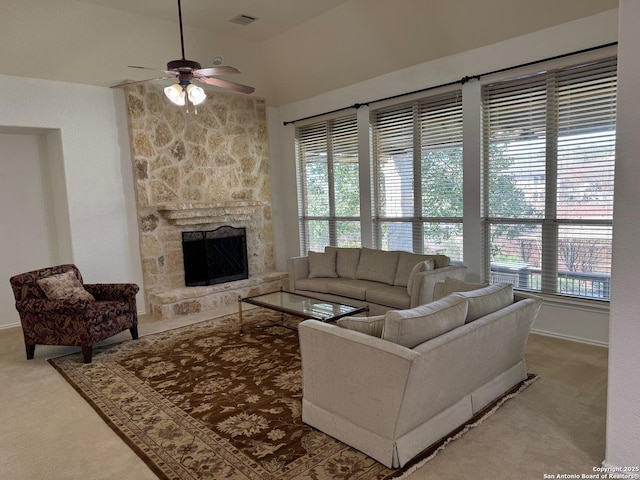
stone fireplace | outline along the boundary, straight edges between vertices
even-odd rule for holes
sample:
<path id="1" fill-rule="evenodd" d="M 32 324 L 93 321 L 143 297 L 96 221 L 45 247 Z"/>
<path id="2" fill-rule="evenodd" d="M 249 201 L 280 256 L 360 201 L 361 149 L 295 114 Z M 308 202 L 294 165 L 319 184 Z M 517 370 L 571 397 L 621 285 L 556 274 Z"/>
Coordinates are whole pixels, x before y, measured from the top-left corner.
<path id="1" fill-rule="evenodd" d="M 273 238 L 265 110 L 264 99 L 208 90 L 206 102 L 198 106 L 198 114 L 186 113 L 184 109 L 167 101 L 160 87 L 152 84 L 129 86 L 125 91 L 131 142 L 144 283 L 149 313 L 158 319 L 203 311 L 236 301 L 238 295 L 248 296 L 279 288 L 286 279 L 286 273 L 274 271 Z M 249 278 L 215 285 L 192 287 L 185 286 L 182 244 L 182 232 L 197 230 L 214 230 L 224 225 L 246 229 L 247 258 Z"/>

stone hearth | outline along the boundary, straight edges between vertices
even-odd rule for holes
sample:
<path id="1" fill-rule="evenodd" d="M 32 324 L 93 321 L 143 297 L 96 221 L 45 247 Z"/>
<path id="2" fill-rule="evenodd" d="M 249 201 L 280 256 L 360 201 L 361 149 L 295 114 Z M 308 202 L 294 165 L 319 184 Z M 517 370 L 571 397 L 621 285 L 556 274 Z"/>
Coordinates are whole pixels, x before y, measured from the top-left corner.
<path id="1" fill-rule="evenodd" d="M 286 272 L 275 272 L 265 104 L 261 98 L 207 90 L 207 100 L 198 107 L 198 114 L 188 113 L 167 100 L 159 86 L 151 84 L 129 86 L 125 91 L 132 151 L 145 294 L 149 311 L 154 317 L 165 318 L 205 311 L 237 301 L 238 295 L 249 296 L 286 286 Z M 184 272 L 181 238 L 183 231 L 212 230 L 224 225 L 246 228 L 249 279 L 203 287 L 185 287 Z"/>

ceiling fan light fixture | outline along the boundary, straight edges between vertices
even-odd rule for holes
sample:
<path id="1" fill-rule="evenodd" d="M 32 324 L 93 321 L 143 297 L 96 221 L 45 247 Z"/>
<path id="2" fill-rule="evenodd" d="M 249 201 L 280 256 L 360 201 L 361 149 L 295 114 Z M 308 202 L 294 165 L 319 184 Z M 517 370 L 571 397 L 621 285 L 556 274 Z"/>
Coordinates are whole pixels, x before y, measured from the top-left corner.
<path id="1" fill-rule="evenodd" d="M 206 95 L 204 90 L 200 87 L 193 84 L 189 84 L 186 89 L 189 101 L 194 105 L 198 105 L 206 99 Z"/>
<path id="2" fill-rule="evenodd" d="M 169 100 L 175 104 L 180 106 L 184 106 L 186 101 L 186 97 L 185 92 L 183 88 L 180 84 L 176 83 L 163 89 L 166 96 Z"/>

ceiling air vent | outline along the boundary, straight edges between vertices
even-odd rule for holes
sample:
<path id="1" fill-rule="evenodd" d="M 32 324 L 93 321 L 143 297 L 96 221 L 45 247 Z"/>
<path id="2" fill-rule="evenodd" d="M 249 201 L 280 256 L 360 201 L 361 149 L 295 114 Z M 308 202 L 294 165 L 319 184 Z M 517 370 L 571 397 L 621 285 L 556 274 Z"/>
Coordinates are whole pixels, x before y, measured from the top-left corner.
<path id="1" fill-rule="evenodd" d="M 250 24 L 259 19 L 250 15 L 242 14 L 231 19 L 230 22 L 245 26 Z"/>

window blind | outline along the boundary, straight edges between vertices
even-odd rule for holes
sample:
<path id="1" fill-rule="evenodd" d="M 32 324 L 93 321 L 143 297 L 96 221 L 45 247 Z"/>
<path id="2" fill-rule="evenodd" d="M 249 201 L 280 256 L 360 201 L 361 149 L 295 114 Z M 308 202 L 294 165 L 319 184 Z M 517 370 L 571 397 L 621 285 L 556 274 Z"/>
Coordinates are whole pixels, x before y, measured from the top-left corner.
<path id="1" fill-rule="evenodd" d="M 452 92 L 371 111 L 374 164 L 374 225 L 375 243 L 378 248 L 419 252 L 439 252 L 451 256 L 453 260 L 462 261 L 462 106 L 461 91 Z"/>
<path id="2" fill-rule="evenodd" d="M 341 246 L 360 246 L 359 170 L 356 115 L 349 115 L 344 117 L 320 122 L 296 128 L 296 150 L 298 177 L 298 197 L 301 252 L 314 251 L 323 251 L 326 245 Z"/>
<path id="3" fill-rule="evenodd" d="M 616 59 L 611 58 L 486 85 L 482 88 L 483 108 L 483 217 L 484 227 L 485 277 L 493 281 L 509 281 L 520 288 L 555 294 L 607 300 L 609 296 L 615 155 Z"/>

